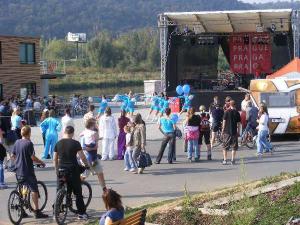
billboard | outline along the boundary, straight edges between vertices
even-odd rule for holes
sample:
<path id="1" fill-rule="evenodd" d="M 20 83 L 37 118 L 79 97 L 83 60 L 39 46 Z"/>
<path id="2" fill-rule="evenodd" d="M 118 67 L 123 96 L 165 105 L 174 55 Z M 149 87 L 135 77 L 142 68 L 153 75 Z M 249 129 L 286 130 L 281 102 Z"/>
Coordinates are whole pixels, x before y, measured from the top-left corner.
<path id="1" fill-rule="evenodd" d="M 270 73 L 272 66 L 272 60 L 271 51 L 272 53 L 271 44 L 271 38 L 269 33 L 241 33 L 239 34 L 233 34 L 229 37 L 230 51 L 230 63 L 231 71 L 235 73 L 244 74 L 253 74 Z"/>
<path id="2" fill-rule="evenodd" d="M 87 42 L 86 33 L 74 33 L 68 32 L 67 37 L 67 41 L 72 42 L 86 43 Z"/>

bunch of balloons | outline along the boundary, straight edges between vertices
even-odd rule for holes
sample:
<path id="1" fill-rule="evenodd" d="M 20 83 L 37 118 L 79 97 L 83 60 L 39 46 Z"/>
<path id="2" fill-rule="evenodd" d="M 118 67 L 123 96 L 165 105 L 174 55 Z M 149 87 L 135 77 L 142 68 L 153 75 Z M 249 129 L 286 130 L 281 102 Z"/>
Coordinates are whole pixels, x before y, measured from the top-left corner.
<path id="1" fill-rule="evenodd" d="M 190 86 L 187 84 L 186 84 L 182 86 L 180 85 L 179 84 L 176 88 L 176 91 L 179 96 L 183 94 L 188 95 L 190 92 Z"/>

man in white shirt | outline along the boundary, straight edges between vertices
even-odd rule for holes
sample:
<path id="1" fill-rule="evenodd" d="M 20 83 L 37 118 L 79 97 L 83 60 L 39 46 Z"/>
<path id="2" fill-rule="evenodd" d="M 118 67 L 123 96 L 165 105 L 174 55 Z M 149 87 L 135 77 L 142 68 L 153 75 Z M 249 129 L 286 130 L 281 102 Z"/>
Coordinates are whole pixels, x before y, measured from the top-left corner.
<path id="1" fill-rule="evenodd" d="M 247 107 L 249 101 L 251 101 L 250 94 L 247 93 L 245 96 L 245 97 L 241 104 L 241 109 L 242 111 L 246 111 Z"/>
<path id="2" fill-rule="evenodd" d="M 62 133 L 64 133 L 66 127 L 69 126 L 73 126 L 71 127 L 75 128 L 74 122 L 70 115 L 71 115 L 70 112 L 70 108 L 67 108 L 65 111 L 65 116 L 63 116 L 61 121 L 62 125 Z"/>

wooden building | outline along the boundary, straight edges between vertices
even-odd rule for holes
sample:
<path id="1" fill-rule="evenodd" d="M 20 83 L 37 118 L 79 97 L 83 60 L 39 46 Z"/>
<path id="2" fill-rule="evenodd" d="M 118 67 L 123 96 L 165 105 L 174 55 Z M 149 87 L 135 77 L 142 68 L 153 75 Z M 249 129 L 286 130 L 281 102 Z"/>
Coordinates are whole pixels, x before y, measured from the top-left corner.
<path id="1" fill-rule="evenodd" d="M 42 83 L 41 77 L 40 58 L 40 38 L 36 37 L 28 37 L 6 36 L 0 36 L 0 98 L 4 98 L 9 97 L 13 95 L 17 96 L 18 95 L 34 94 L 41 95 Z"/>

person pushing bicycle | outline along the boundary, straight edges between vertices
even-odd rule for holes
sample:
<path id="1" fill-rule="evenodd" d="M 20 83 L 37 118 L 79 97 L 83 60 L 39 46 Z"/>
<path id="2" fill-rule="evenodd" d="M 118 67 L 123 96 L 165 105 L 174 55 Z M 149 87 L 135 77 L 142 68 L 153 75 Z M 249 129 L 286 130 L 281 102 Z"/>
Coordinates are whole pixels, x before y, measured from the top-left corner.
<path id="1" fill-rule="evenodd" d="M 57 174 L 57 191 L 61 188 L 59 169 L 65 169 L 67 172 L 67 181 L 66 179 L 68 192 L 69 193 L 73 192 L 76 197 L 76 204 L 78 215 L 78 219 L 84 220 L 88 219 L 88 214 L 87 216 L 86 210 L 83 199 L 80 175 L 80 169 L 77 160 L 77 153 L 80 158 L 85 166 L 86 169 L 89 169 L 89 165 L 87 160 L 84 154 L 81 146 L 79 142 L 73 139 L 74 135 L 74 128 L 71 126 L 67 126 L 64 131 L 63 138 L 55 145 L 54 152 L 54 164 Z"/>
<path id="2" fill-rule="evenodd" d="M 12 153 L 13 155 L 12 157 L 15 161 L 16 175 L 18 182 L 24 183 L 28 186 L 32 193 L 32 198 L 34 205 L 34 214 L 36 219 L 46 218 L 49 216 L 39 211 L 38 198 L 38 187 L 36 175 L 35 175 L 33 162 L 39 164 L 43 167 L 45 167 L 45 163 L 41 160 L 35 156 L 35 152 L 34 149 L 33 144 L 30 139 L 31 135 L 31 128 L 28 126 L 24 126 L 21 130 L 22 139 L 17 140 L 14 145 Z M 23 211 L 23 217 L 28 217 L 25 211 Z"/>

